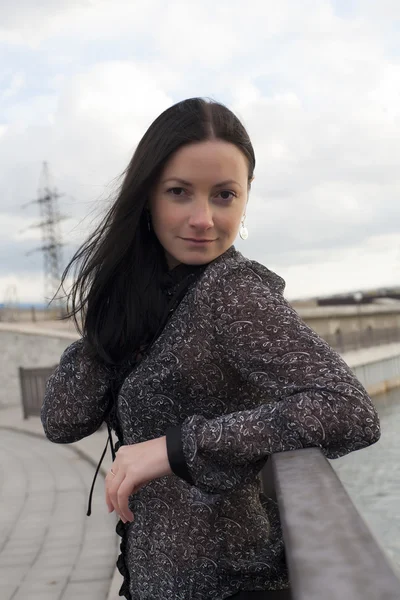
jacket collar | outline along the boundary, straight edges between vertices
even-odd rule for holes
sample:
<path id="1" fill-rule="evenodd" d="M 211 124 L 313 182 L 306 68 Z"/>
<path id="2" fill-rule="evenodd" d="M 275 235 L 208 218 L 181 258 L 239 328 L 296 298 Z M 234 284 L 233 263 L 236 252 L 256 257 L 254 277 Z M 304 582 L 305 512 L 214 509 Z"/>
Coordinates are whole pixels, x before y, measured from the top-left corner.
<path id="1" fill-rule="evenodd" d="M 229 258 L 237 253 L 233 245 L 227 251 L 209 263 L 198 265 L 192 265 L 181 263 L 172 269 L 167 271 L 161 276 L 160 282 L 161 290 L 169 296 L 173 294 L 176 288 L 184 279 L 188 278 L 188 281 L 195 279 L 209 266 L 216 262 Z"/>

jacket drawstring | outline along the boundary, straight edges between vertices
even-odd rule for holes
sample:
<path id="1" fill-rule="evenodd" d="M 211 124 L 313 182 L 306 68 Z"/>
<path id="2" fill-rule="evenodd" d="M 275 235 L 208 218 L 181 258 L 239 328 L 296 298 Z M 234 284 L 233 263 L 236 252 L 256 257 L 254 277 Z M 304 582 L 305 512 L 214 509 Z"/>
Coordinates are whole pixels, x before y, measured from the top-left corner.
<path id="1" fill-rule="evenodd" d="M 99 462 L 95 472 L 89 496 L 88 505 L 87 516 L 91 516 L 91 510 L 92 498 L 96 479 L 106 452 L 108 444 L 110 441 L 110 446 L 112 458 L 113 463 L 115 459 L 115 451 L 112 438 L 111 429 L 108 423 L 107 424 L 108 432 L 108 436 L 107 441 Z"/>
<path id="2" fill-rule="evenodd" d="M 179 285 L 173 296 L 170 300 L 160 324 L 150 343 L 143 354 L 147 355 L 151 347 L 158 337 L 163 329 L 171 314 L 179 304 L 186 292 L 189 285 L 195 277 L 195 273 L 190 273 Z M 89 496 L 87 516 L 91 516 L 91 510 L 92 498 L 95 482 L 107 449 L 108 442 L 110 442 L 110 446 L 113 463 L 115 459 L 115 449 L 113 443 L 111 429 L 109 424 L 107 421 L 108 435 L 106 444 L 97 467 L 93 480 Z M 112 389 L 113 402 L 116 402 L 117 393 Z M 204 267 L 198 269 L 198 273 L 201 273 L 204 269 Z M 109 405 L 107 413 L 111 410 Z M 118 449 L 121 443 L 117 443 Z"/>

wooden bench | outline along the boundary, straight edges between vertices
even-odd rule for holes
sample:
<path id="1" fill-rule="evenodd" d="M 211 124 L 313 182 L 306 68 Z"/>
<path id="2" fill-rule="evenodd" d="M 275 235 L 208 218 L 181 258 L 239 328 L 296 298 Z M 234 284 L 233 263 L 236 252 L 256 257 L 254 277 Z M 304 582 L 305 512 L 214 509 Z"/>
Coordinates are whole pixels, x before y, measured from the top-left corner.
<path id="1" fill-rule="evenodd" d="M 40 412 L 45 392 L 45 388 L 47 380 L 57 367 L 55 364 L 54 366 L 38 368 L 29 368 L 19 367 L 19 375 L 23 413 L 23 418 L 26 419 L 30 416 L 40 416 Z"/>

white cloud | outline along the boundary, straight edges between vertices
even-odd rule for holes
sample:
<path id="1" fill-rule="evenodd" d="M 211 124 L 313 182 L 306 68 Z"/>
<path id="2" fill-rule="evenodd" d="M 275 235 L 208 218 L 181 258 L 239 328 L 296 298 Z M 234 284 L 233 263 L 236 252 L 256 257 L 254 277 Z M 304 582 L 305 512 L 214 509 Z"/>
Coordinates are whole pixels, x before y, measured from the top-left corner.
<path id="1" fill-rule="evenodd" d="M 9 98 L 17 94 L 23 87 L 25 83 L 25 77 L 23 73 L 18 72 L 13 74 L 8 88 L 3 92 L 3 98 Z"/>
<path id="2" fill-rule="evenodd" d="M 55 184 L 65 195 L 60 201 L 63 212 L 73 217 L 62 225 L 65 238 L 78 244 L 94 220 L 100 218 L 108 197 L 144 131 L 159 113 L 181 98 L 198 95 L 219 98 L 236 112 L 248 129 L 256 151 L 256 176 L 248 211 L 249 240 L 237 247 L 287 276 L 289 294 L 298 296 L 344 289 L 357 278 L 357 286 L 397 283 L 399 275 L 393 253 L 398 246 L 396 235 L 400 224 L 398 158 L 400 151 L 400 64 L 395 52 L 392 19 L 400 10 L 388 0 L 381 3 L 365 2 L 353 11 L 352 18 L 339 18 L 328 0 L 250 1 L 243 12 L 243 2 L 226 0 L 189 4 L 176 0 L 169 3 L 96 0 L 35 4 L 25 0 L 25 19 L 19 19 L 14 5 L 7 8 L 0 0 L 0 39 L 11 36 L 15 43 L 35 49 L 26 53 L 27 63 L 14 68 L 9 60 L 1 71 L 6 93 L 0 101 L 2 120 L 0 127 L 0 215 L 16 215 L 20 205 L 35 195 L 42 161 L 49 160 Z"/>
<path id="3" fill-rule="evenodd" d="M 398 284 L 400 277 L 400 233 L 382 236 L 373 236 L 365 244 L 329 252 L 322 252 L 312 257 L 307 264 L 285 267 L 280 269 L 280 273 L 287 282 L 286 295 L 291 298 L 300 297 L 311 297 L 322 293 L 327 294 L 339 292 L 354 292 L 362 289 L 385 287 L 389 285 Z"/>

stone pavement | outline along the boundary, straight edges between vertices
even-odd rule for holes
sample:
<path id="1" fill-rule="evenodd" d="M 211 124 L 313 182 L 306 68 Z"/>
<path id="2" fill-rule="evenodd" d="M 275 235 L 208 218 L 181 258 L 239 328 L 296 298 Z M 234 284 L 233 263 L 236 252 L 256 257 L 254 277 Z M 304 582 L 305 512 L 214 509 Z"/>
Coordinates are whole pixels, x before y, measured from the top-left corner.
<path id="1" fill-rule="evenodd" d="M 111 464 L 111 456 L 106 455 L 94 490 L 91 517 L 86 516 L 88 496 L 95 469 L 107 438 L 105 429 L 74 444 L 62 445 L 51 443 L 45 438 L 39 417 L 32 417 L 23 421 L 20 407 L 0 409 L 0 600 L 117 600 L 122 578 L 115 567 L 119 538 L 115 532 L 116 516 L 108 513 L 104 498 L 104 474 Z"/>

